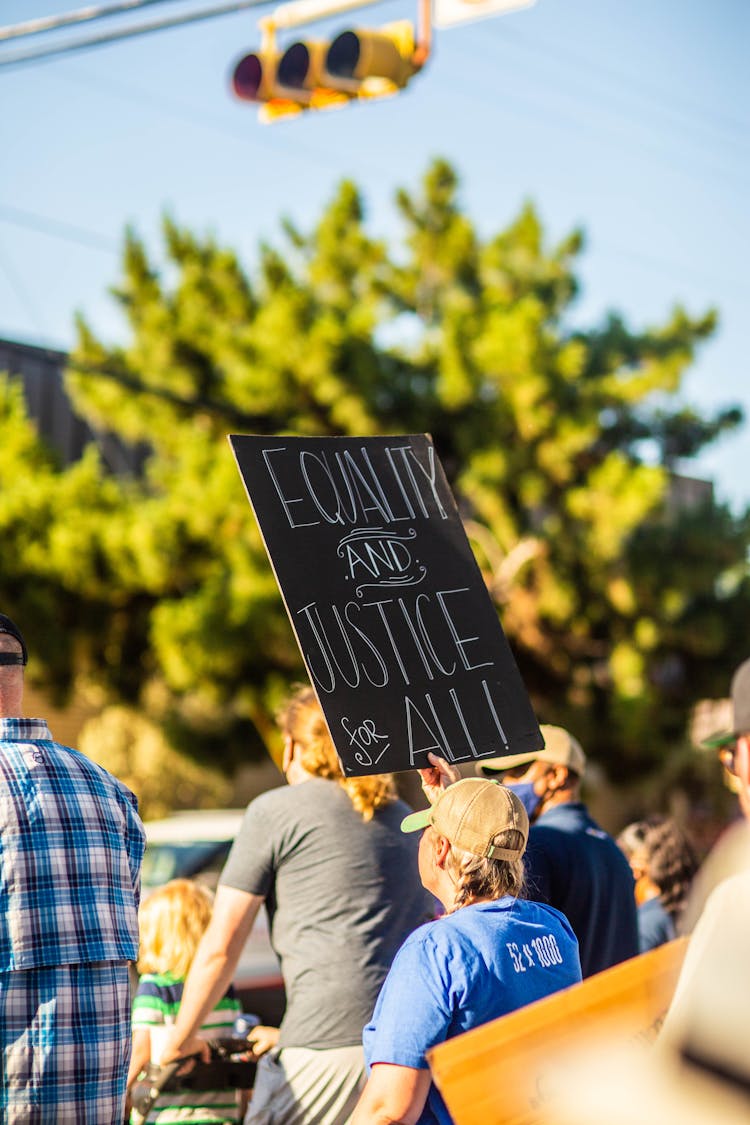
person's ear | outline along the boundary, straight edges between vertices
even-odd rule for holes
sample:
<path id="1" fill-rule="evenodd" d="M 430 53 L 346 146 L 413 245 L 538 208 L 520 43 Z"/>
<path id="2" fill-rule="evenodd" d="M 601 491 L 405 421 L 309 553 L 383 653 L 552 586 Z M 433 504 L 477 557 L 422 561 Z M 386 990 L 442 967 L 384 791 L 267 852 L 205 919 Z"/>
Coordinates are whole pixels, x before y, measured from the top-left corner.
<path id="1" fill-rule="evenodd" d="M 633 876 L 636 882 L 648 875 L 648 863 L 646 854 L 643 849 L 636 849 L 630 856 L 629 862 Z"/>
<path id="2" fill-rule="evenodd" d="M 444 868 L 451 848 L 450 841 L 446 838 L 435 834 L 433 841 L 433 856 L 436 867 Z"/>
<path id="3" fill-rule="evenodd" d="M 568 782 L 568 771 L 567 767 L 560 765 L 552 765 L 546 772 L 544 778 L 548 792 L 554 793 L 559 790 L 567 788 Z"/>
<path id="4" fill-rule="evenodd" d="M 294 743 L 290 734 L 287 734 L 284 739 L 282 758 L 282 772 L 286 773 L 290 767 L 294 756 Z"/>
<path id="5" fill-rule="evenodd" d="M 735 772 L 740 783 L 739 798 L 744 815 L 750 820 L 750 735 L 741 735 L 737 740 L 735 751 Z"/>

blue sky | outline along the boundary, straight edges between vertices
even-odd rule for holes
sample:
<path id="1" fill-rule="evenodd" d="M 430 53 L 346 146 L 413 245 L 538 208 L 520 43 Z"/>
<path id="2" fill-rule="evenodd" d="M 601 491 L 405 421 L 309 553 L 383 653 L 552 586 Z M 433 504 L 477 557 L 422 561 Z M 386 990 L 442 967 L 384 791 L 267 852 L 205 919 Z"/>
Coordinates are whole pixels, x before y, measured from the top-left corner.
<path id="1" fill-rule="evenodd" d="M 82 310 L 99 334 L 114 340 L 123 330 L 106 289 L 118 279 L 122 228 L 132 222 L 158 257 L 160 218 L 166 209 L 180 221 L 236 247 L 252 271 L 259 239 L 280 240 L 280 218 L 288 214 L 303 228 L 312 224 L 341 177 L 352 177 L 363 191 L 372 233 L 399 237 L 393 195 L 397 186 L 415 187 L 432 156 L 446 156 L 462 176 L 462 199 L 481 233 L 502 229 L 527 197 L 535 202 L 553 241 L 580 224 L 587 233 L 576 321 L 592 325 L 608 309 L 618 309 L 635 328 L 661 322 L 678 301 L 695 314 L 715 305 L 720 312 L 720 331 L 703 349 L 687 381 L 686 398 L 707 411 L 737 401 L 750 413 L 745 331 L 750 312 L 747 264 L 750 248 L 750 172 L 748 119 L 750 103 L 750 5 L 741 0 L 686 4 L 681 0 L 539 0 L 529 9 L 436 33 L 434 58 L 398 98 L 263 126 L 251 106 L 234 101 L 227 83 L 233 60 L 258 44 L 257 20 L 275 5 L 15 69 L 0 69 L 0 336 L 66 347 L 73 339 L 73 311 Z M 750 503 L 746 429 L 684 469 L 715 480 L 719 495 L 736 506 Z M 385 0 L 358 13 L 314 26 L 316 36 L 416 15 L 416 0 Z M 82 1 L 13 0 L 0 4 L 0 25 L 83 7 Z M 175 15 L 191 6 L 183 2 L 161 5 L 137 16 L 138 21 Z"/>

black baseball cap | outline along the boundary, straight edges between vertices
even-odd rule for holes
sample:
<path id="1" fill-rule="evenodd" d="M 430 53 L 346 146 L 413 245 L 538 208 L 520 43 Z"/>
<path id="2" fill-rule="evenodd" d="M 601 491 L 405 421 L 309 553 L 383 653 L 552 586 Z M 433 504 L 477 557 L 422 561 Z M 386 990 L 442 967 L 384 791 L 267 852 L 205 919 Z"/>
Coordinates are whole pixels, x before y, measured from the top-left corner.
<path id="1" fill-rule="evenodd" d="M 736 669 L 732 679 L 731 688 L 731 695 L 733 710 L 733 730 L 717 732 L 712 735 L 701 743 L 704 748 L 721 750 L 735 742 L 740 735 L 750 733 L 750 659 L 747 659 Z"/>
<path id="2" fill-rule="evenodd" d="M 0 665 L 26 665 L 28 660 L 28 655 L 24 639 L 19 629 L 9 617 L 0 612 L 0 633 L 4 633 L 14 637 L 20 643 L 22 651 L 20 654 L 11 652 L 0 652 Z"/>

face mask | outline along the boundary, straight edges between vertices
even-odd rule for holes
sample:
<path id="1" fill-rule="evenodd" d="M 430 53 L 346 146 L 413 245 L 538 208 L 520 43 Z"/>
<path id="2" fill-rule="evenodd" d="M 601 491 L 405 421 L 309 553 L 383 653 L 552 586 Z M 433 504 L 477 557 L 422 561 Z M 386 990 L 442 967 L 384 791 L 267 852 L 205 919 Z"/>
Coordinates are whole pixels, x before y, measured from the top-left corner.
<path id="1" fill-rule="evenodd" d="M 517 796 L 523 805 L 526 811 L 531 822 L 541 803 L 542 799 L 535 791 L 533 782 L 508 782 L 502 783 Z"/>

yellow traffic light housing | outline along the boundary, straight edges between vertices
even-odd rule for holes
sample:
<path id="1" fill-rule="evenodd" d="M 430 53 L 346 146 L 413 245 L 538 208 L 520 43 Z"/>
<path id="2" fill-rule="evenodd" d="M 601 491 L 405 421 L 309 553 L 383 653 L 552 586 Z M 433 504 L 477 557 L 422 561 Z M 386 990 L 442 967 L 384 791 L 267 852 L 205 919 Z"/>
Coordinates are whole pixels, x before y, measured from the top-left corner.
<path id="1" fill-rule="evenodd" d="M 291 98 L 280 98 L 276 83 L 276 75 L 278 56 L 274 50 L 262 50 L 245 55 L 236 65 L 232 77 L 232 87 L 238 99 L 261 103 L 269 107 L 273 106 L 275 116 L 297 115 L 302 112 L 303 106 Z"/>
<path id="2" fill-rule="evenodd" d="M 278 69 L 281 56 L 276 47 L 274 30 L 272 26 L 262 25 L 263 35 L 261 48 L 242 57 L 235 66 L 232 76 L 232 87 L 236 96 L 241 100 L 249 101 L 261 104 L 269 120 L 284 116 L 297 115 L 301 113 L 306 104 L 304 97 L 299 96 L 298 91 L 292 89 L 287 93 L 281 86 L 278 80 Z"/>
<path id="3" fill-rule="evenodd" d="M 327 83 L 324 68 L 328 46 L 327 42 L 311 41 L 298 41 L 291 44 L 279 59 L 277 70 L 277 85 L 287 93 L 292 92 L 294 98 L 308 109 L 319 109 L 332 108 L 346 104 L 350 98 L 346 92 L 335 89 Z"/>
<path id="4" fill-rule="evenodd" d="M 386 96 L 403 88 L 419 68 L 413 61 L 416 46 L 414 27 L 411 21 L 403 20 L 387 25 L 376 31 L 356 29 L 343 31 L 330 43 L 325 60 L 325 76 L 332 85 L 359 97 L 373 97 Z"/>
<path id="5" fill-rule="evenodd" d="M 242 57 L 234 67 L 232 85 L 237 98 L 259 104 L 259 118 L 266 122 L 285 116 L 300 114 L 303 110 L 333 108 L 361 98 L 380 98 L 399 92 L 422 67 L 429 56 L 429 20 L 430 0 L 422 0 L 422 10 L 426 12 L 423 35 L 417 39 L 413 22 L 403 19 L 376 29 L 345 29 L 330 42 L 298 39 L 282 51 L 277 48 L 275 39 L 276 25 L 273 19 L 262 21 L 263 40 L 261 48 Z"/>

